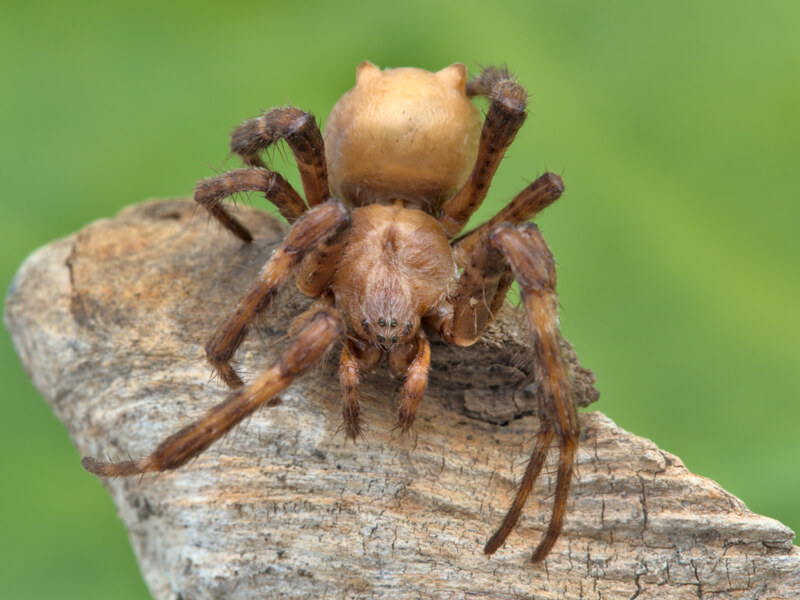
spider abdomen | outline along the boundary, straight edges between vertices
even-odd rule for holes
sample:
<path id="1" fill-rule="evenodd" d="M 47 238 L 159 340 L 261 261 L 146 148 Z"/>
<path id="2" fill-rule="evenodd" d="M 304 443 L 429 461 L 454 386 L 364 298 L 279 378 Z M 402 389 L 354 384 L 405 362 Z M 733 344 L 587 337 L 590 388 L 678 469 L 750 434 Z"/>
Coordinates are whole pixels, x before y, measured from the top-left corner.
<path id="1" fill-rule="evenodd" d="M 419 210 L 400 207 L 374 204 L 352 210 L 349 237 L 332 282 L 336 303 L 349 318 L 352 327 L 359 336 L 375 344 L 386 347 L 412 339 L 418 328 L 422 317 L 439 303 L 455 280 L 455 265 L 448 240 L 440 224 L 428 214 Z"/>
<path id="2" fill-rule="evenodd" d="M 379 70 L 373 63 L 365 62 L 358 67 L 356 86 L 344 95 L 332 110 L 325 128 L 326 157 L 332 194 L 353 207 L 402 200 L 405 205 L 421 209 L 432 214 L 462 186 L 476 160 L 482 121 L 481 116 L 466 94 L 466 67 L 462 64 L 455 64 L 435 73 L 413 68 Z"/>

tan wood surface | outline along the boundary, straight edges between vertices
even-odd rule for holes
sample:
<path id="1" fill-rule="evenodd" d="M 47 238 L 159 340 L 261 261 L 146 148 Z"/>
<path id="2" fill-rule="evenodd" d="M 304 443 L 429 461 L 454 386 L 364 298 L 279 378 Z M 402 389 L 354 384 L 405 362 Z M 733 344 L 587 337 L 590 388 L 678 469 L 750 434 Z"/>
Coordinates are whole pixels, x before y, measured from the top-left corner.
<path id="1" fill-rule="evenodd" d="M 105 481 L 129 534 L 146 580 L 155 598 L 643 598 L 800 598 L 800 549 L 792 545 L 793 532 L 774 520 L 754 514 L 714 482 L 690 473 L 678 458 L 621 429 L 599 412 L 583 412 L 581 446 L 564 533 L 545 562 L 534 566 L 527 562 L 549 519 L 553 475 L 544 473 L 517 529 L 494 557 L 483 556 L 482 547 L 501 520 L 523 469 L 535 429 L 536 382 L 530 379 L 521 317 L 509 307 L 483 340 L 466 350 L 434 342 L 431 381 L 411 435 L 393 430 L 399 385 L 383 369 L 365 381 L 361 390 L 366 438 L 353 445 L 342 432 L 336 354 L 284 392 L 282 405 L 261 411 L 189 465 L 168 474 Z M 120 459 L 148 453 L 164 438 L 228 395 L 224 387 L 211 379 L 203 349 L 206 340 L 245 290 L 282 234 L 282 226 L 264 213 L 243 208 L 239 213 L 258 241 L 246 246 L 210 223 L 189 200 L 151 202 L 135 206 L 35 252 L 19 271 L 7 298 L 6 320 L 18 351 L 35 384 L 67 427 L 80 454 Z M 299 292 L 287 291 L 245 343 L 237 357 L 246 376 L 264 367 L 280 353 L 290 319 L 309 303 Z M 596 399 L 591 373 L 579 367 L 567 346 L 582 405 Z"/>

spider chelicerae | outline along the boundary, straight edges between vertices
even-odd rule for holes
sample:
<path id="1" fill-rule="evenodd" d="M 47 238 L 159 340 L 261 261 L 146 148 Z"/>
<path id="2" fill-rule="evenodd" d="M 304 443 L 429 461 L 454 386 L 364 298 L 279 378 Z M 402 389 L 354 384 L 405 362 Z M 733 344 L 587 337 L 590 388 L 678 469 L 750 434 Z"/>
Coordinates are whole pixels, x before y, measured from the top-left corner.
<path id="1" fill-rule="evenodd" d="M 430 362 L 429 334 L 457 346 L 475 344 L 501 306 L 514 279 L 518 282 L 530 329 L 534 374 L 540 388 L 538 411 L 541 424 L 518 491 L 500 527 L 485 545 L 485 554 L 495 553 L 512 531 L 553 444 L 560 448 L 553 511 L 546 533 L 532 554 L 533 563 L 546 558 L 561 533 L 580 432 L 571 381 L 559 342 L 555 264 L 552 256 L 537 227 L 528 221 L 563 194 L 561 177 L 546 172 L 523 190 L 493 218 L 465 234 L 458 235 L 484 199 L 499 164 L 526 117 L 527 92 L 505 69 L 487 68 L 469 82 L 465 65 L 455 64 L 435 73 L 413 68 L 381 69 L 366 61 L 357 68 L 356 85 L 334 105 L 323 137 L 313 115 L 293 107 L 277 108 L 244 123 L 232 133 L 231 149 L 248 165 L 198 183 L 193 198 L 243 243 L 253 241 L 250 233 L 221 203 L 235 193 L 258 191 L 271 201 L 292 227 L 266 263 L 257 280 L 206 345 L 207 357 L 216 372 L 234 392 L 202 417 L 164 440 L 151 455 L 135 460 L 105 463 L 86 456 L 81 463 L 88 471 L 101 476 L 125 476 L 177 468 L 206 449 L 260 407 L 277 405 L 276 395 L 307 371 L 337 343 L 342 342 L 339 371 L 343 396 L 342 413 L 345 434 L 354 440 L 361 435 L 358 385 L 361 374 L 375 370 L 385 354 L 391 374 L 404 379 L 398 411 L 398 427 L 405 431 L 411 427 L 426 387 Z M 292 323 L 293 340 L 276 363 L 245 385 L 232 364 L 233 356 L 254 323 L 293 274 L 299 291 L 317 300 Z M 264 150 L 281 140 L 287 142 L 297 161 L 306 200 L 280 175 L 267 167 L 261 157 Z M 484 120 L 469 98 L 484 95 L 490 103 Z"/>

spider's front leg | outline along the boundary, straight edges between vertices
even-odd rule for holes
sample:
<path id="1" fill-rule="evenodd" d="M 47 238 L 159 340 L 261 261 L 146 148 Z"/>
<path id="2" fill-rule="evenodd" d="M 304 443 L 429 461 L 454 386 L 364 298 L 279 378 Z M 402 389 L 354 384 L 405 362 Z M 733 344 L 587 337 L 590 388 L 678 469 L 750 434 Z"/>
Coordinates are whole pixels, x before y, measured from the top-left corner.
<path id="1" fill-rule="evenodd" d="M 547 531 L 532 555 L 532 562 L 539 562 L 546 557 L 559 537 L 563 524 L 579 437 L 579 423 L 571 386 L 569 371 L 561 350 L 558 326 L 558 303 L 555 291 L 556 273 L 553 257 L 537 227 L 530 222 L 517 227 L 505 223 L 490 230 L 489 239 L 506 257 L 519 284 L 531 331 L 536 379 L 540 386 L 539 408 L 540 427 L 532 455 L 516 496 L 500 528 L 485 546 L 485 553 L 490 554 L 500 547 L 518 520 L 521 511 L 546 458 L 551 440 L 556 437 L 560 451 L 552 516 Z"/>
<path id="2" fill-rule="evenodd" d="M 325 309 L 317 313 L 284 353 L 267 371 L 211 409 L 203 417 L 164 440 L 153 453 L 143 458 L 115 463 L 102 462 L 90 457 L 83 458 L 82 465 L 87 471 L 100 476 L 124 476 L 175 469 L 197 456 L 261 406 L 275 406 L 281 402 L 275 397 L 298 377 L 307 371 L 344 335 L 345 325 L 341 315 L 333 309 Z"/>
<path id="3" fill-rule="evenodd" d="M 520 514 L 543 467 L 552 442 L 558 441 L 560 454 L 552 516 L 547 531 L 532 555 L 532 562 L 539 562 L 547 556 L 561 533 L 578 442 L 579 428 L 567 365 L 562 355 L 558 325 L 557 298 L 555 293 L 556 275 L 553 258 L 537 227 L 531 223 L 515 226 L 505 222 L 490 229 L 474 244 L 452 302 L 452 308 L 431 316 L 427 322 L 447 340 L 460 345 L 468 345 L 477 340 L 502 302 L 511 280 L 509 270 L 519 283 L 530 328 L 536 380 L 540 387 L 538 410 L 540 426 L 532 453 L 516 495 L 500 527 L 483 548 L 486 554 L 491 554 L 501 547 L 519 520 Z"/>
<path id="4" fill-rule="evenodd" d="M 304 257 L 328 238 L 338 239 L 337 233 L 349 225 L 349 212 L 339 200 L 331 199 L 307 213 L 292 225 L 281 245 L 276 249 L 264 267 L 257 281 L 239 303 L 232 313 L 219 327 L 206 346 L 207 358 L 218 374 L 232 390 L 242 386 L 243 382 L 231 364 L 234 354 L 243 341 L 249 328 L 260 314 L 271 305 L 278 291 L 285 283 Z"/>

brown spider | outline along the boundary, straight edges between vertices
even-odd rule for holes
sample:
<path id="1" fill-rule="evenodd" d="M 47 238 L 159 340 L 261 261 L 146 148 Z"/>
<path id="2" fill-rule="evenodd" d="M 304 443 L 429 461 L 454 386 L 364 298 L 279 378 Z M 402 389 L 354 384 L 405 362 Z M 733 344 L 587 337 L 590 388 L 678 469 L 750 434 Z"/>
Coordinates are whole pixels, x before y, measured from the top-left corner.
<path id="1" fill-rule="evenodd" d="M 527 92 L 505 69 L 488 68 L 468 83 L 465 65 L 455 64 L 435 73 L 412 68 L 381 70 L 367 61 L 357 68 L 356 85 L 332 108 L 324 142 L 313 115 L 292 107 L 274 109 L 239 126 L 232 134 L 231 148 L 248 166 L 197 183 L 194 199 L 244 243 L 253 240 L 248 230 L 222 206 L 222 199 L 239 192 L 262 191 L 292 226 L 254 284 L 206 345 L 207 358 L 233 393 L 200 419 L 165 439 L 149 457 L 107 464 L 88 457 L 81 462 L 88 471 L 101 476 L 123 476 L 177 468 L 198 455 L 261 406 L 274 406 L 276 395 L 313 366 L 336 342 L 343 341 L 339 367 L 345 434 L 355 440 L 360 434 L 358 384 L 360 372 L 374 370 L 385 354 L 391 374 L 404 378 L 397 425 L 406 432 L 411 426 L 426 387 L 430 358 L 429 333 L 460 346 L 475 344 L 500 307 L 514 278 L 518 281 L 531 330 L 534 373 L 541 388 L 538 410 L 541 426 L 517 494 L 501 526 L 484 547 L 485 554 L 495 553 L 515 526 L 554 440 L 560 449 L 553 513 L 547 531 L 532 555 L 533 563 L 546 558 L 562 529 L 579 432 L 571 382 L 559 344 L 555 261 L 535 224 L 526 222 L 561 196 L 564 187 L 558 175 L 545 173 L 521 192 L 492 219 L 464 235 L 456 237 L 483 200 L 497 167 L 526 117 Z M 293 273 L 299 290 L 317 301 L 291 324 L 294 340 L 276 364 L 245 386 L 230 362 L 248 331 Z M 265 166 L 260 153 L 280 140 L 286 140 L 296 157 L 307 204 L 285 179 Z M 490 103 L 484 122 L 469 97 L 485 95 Z"/>

